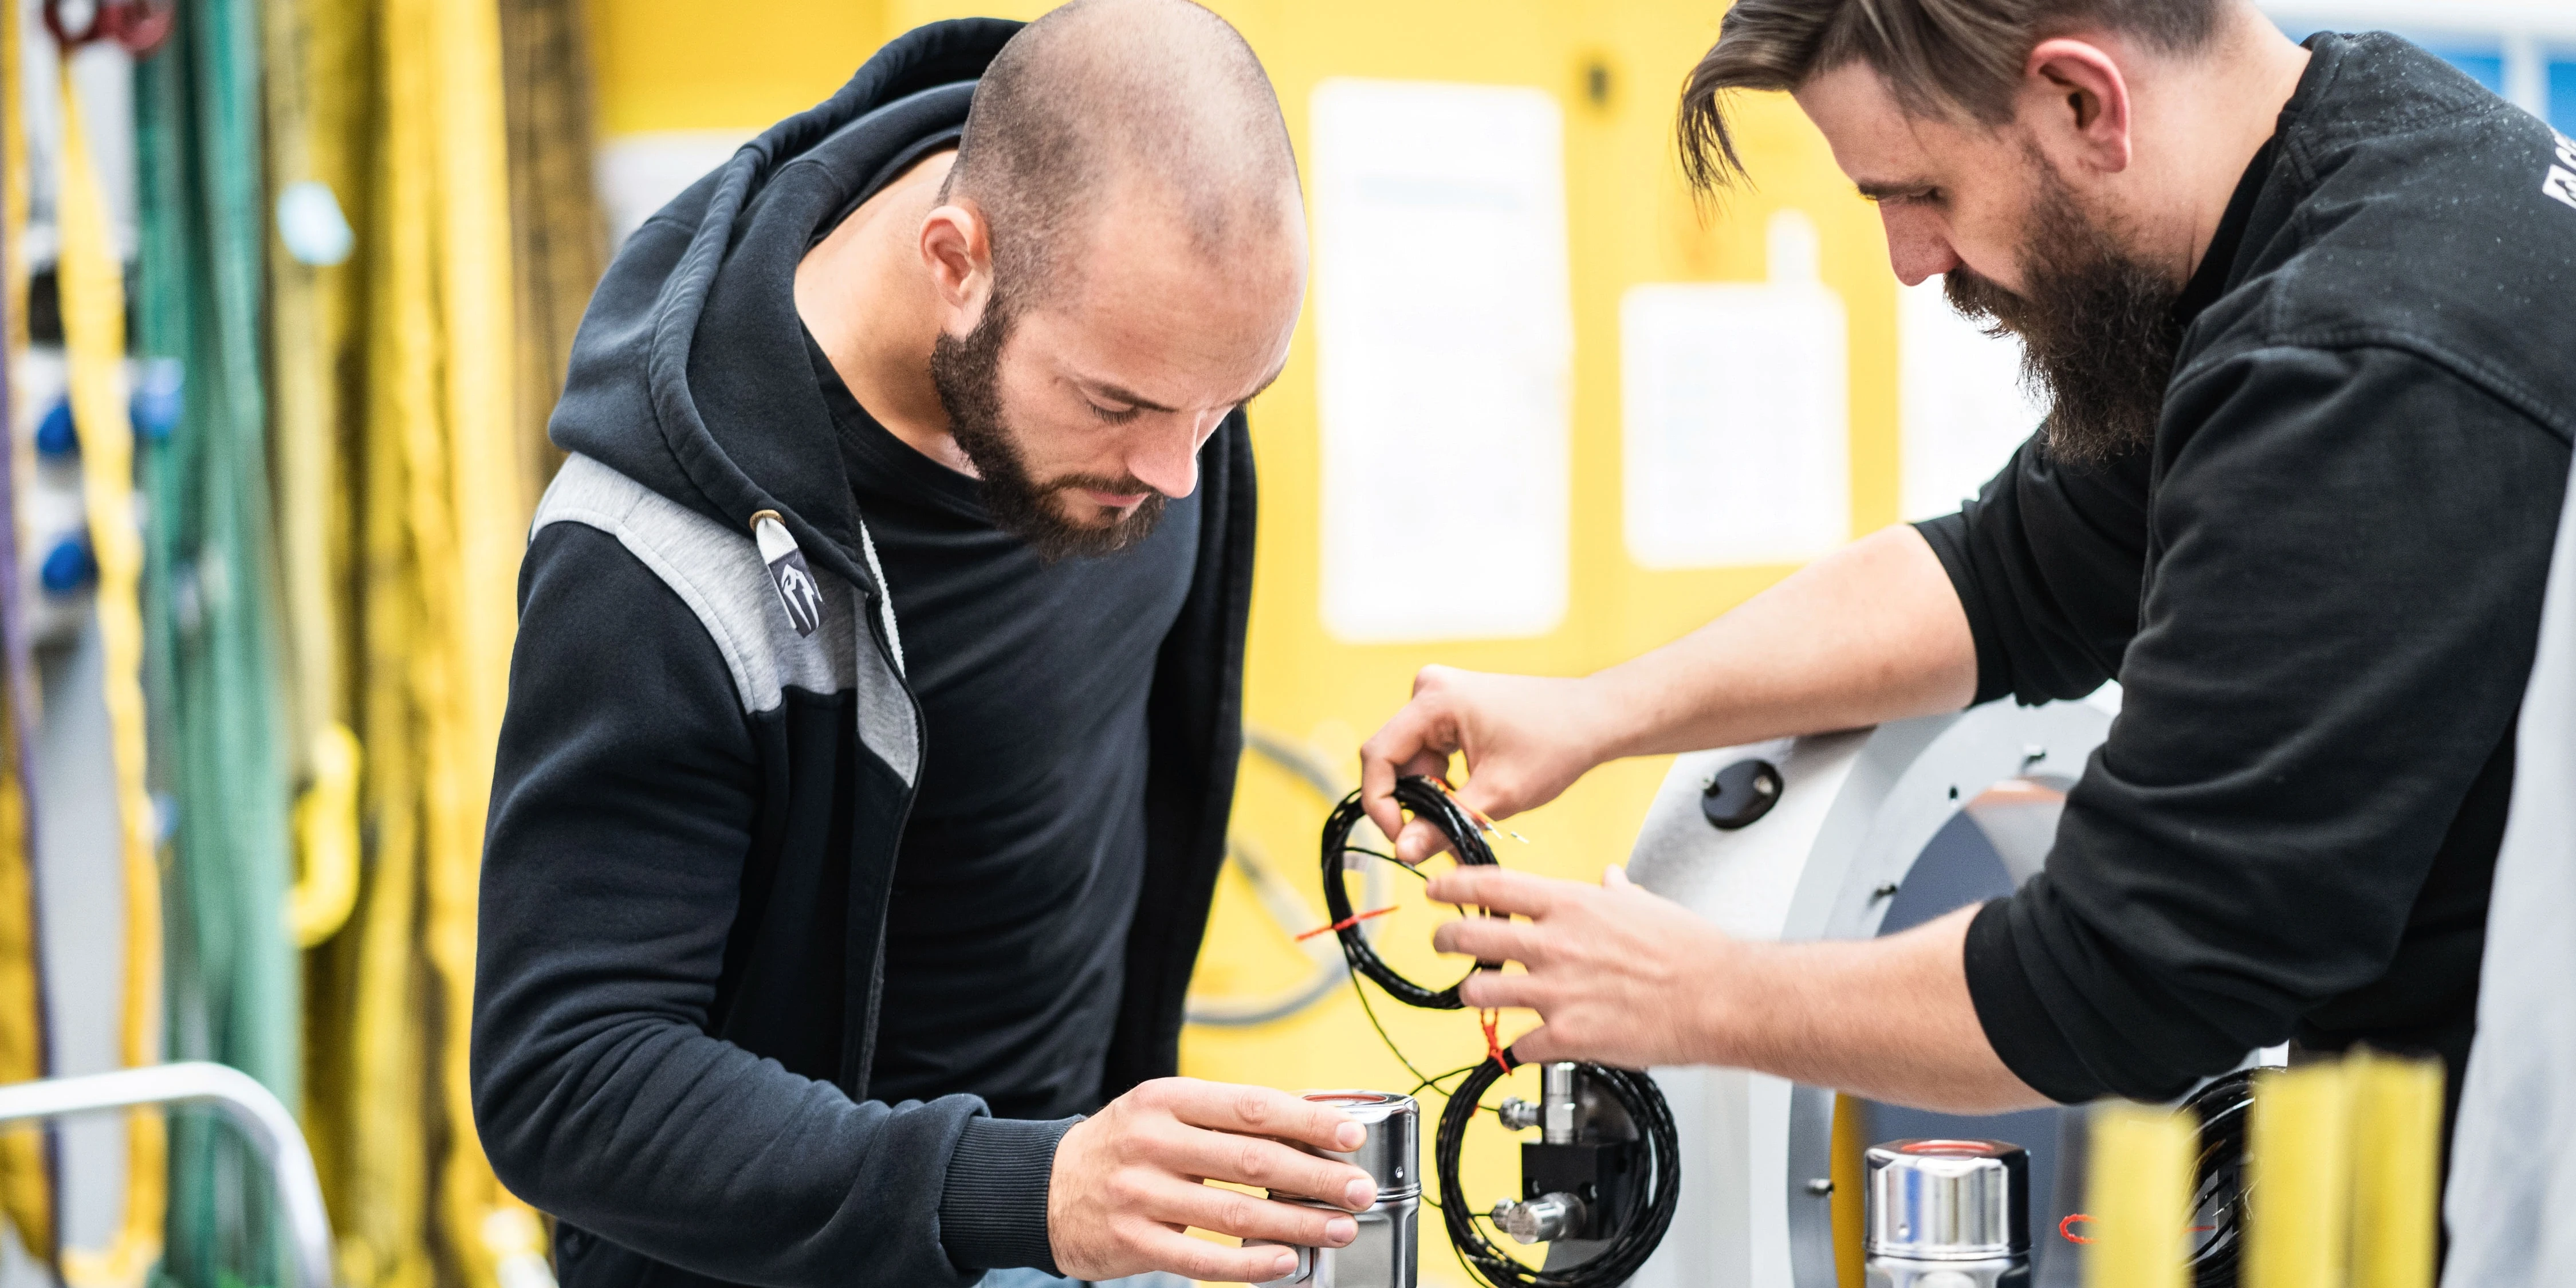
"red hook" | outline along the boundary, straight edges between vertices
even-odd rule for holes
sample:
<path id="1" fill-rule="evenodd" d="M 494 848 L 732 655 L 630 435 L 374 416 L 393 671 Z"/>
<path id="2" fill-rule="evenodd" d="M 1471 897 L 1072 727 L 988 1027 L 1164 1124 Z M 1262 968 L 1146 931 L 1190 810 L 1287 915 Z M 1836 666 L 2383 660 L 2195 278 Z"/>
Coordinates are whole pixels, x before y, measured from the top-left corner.
<path id="1" fill-rule="evenodd" d="M 43 0 L 42 15 L 46 26 L 66 51 L 97 41 L 113 41 L 137 58 L 147 57 L 167 42 L 176 22 L 175 0 Z"/>

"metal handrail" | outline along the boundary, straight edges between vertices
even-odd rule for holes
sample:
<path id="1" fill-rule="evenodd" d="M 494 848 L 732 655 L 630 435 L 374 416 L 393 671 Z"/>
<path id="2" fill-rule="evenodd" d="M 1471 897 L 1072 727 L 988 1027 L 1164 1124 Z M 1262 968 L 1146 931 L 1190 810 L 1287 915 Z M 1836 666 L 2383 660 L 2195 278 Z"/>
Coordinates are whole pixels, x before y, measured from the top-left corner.
<path id="1" fill-rule="evenodd" d="M 318 1179 L 309 1149 L 291 1113 L 265 1086 L 239 1070 L 209 1062 L 184 1062 L 0 1085 L 0 1123 L 162 1105 L 209 1104 L 223 1112 L 257 1148 L 274 1177 L 276 1194 L 294 1243 L 305 1288 L 333 1288 L 332 1241 Z"/>

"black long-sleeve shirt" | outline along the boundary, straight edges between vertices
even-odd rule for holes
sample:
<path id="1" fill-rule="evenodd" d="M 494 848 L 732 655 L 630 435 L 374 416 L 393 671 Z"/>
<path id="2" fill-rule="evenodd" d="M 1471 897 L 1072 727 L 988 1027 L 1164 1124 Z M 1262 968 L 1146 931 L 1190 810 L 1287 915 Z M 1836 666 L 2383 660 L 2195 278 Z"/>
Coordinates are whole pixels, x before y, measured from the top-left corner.
<path id="1" fill-rule="evenodd" d="M 1956 586 L 1977 643 L 1980 701 L 2071 699 L 2116 676 L 2124 707 L 2071 795 L 2045 872 L 1972 922 L 1964 966 L 1983 1028 L 2004 1063 L 2033 1088 L 2065 1102 L 2112 1094 L 2157 1100 L 2284 1038 L 2331 1050 L 2359 1041 L 2440 1052 L 2457 1080 L 2471 1035 L 2488 888 L 2510 785 L 2515 716 L 2533 656 L 2543 585 L 2576 431 L 2576 199 L 2551 187 L 2565 139 L 2394 36 L 2321 36 L 2273 141 L 2256 160 L 2185 301 L 2194 307 L 2153 447 L 2090 471 L 2058 468 L 2034 439 L 1964 512 L 1921 525 Z"/>

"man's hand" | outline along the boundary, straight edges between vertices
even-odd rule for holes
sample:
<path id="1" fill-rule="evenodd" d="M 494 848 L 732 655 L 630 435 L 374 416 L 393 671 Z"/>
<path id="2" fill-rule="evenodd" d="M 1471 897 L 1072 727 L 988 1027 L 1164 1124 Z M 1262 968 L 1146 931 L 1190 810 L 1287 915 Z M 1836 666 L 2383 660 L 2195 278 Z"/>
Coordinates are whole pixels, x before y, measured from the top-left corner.
<path id="1" fill-rule="evenodd" d="M 1524 1061 L 1586 1060 L 1631 1069 L 1660 1064 L 1712 1064 L 1746 1068 L 1893 1103 L 1953 1113 L 1996 1113 L 2049 1103 L 2002 1063 L 1987 1039 L 1967 986 L 1962 956 L 1974 905 L 1892 936 L 1862 941 L 1775 943 L 1735 941 L 1683 907 L 1635 886 L 1614 866 L 1600 888 L 1484 866 L 1442 874 L 1427 885 L 1431 899 L 1526 917 L 1525 923 L 1473 916 L 1443 924 L 1434 935 L 1435 948 L 1487 961 L 1521 961 L 1527 974 L 1475 973 L 1460 986 L 1467 1006 L 1534 1008 L 1544 1023 L 1511 1044 Z"/>
<path id="2" fill-rule="evenodd" d="M 1366 1129 L 1337 1110 L 1271 1089 L 1171 1077 L 1142 1084 L 1065 1133 L 1055 1155 L 1047 1201 L 1050 1244 L 1059 1272 L 1077 1279 L 1101 1281 L 1158 1269 L 1212 1282 L 1260 1282 L 1288 1273 L 1294 1254 L 1277 1246 L 1228 1247 L 1187 1236 L 1189 1226 L 1236 1237 L 1324 1247 L 1343 1247 L 1358 1233 L 1352 1217 L 1206 1185 L 1217 1180 L 1315 1197 L 1356 1212 L 1375 1202 L 1376 1189 L 1365 1171 L 1299 1151 L 1282 1140 L 1345 1152 L 1363 1143 Z"/>
<path id="3" fill-rule="evenodd" d="M 1400 775 L 1446 776 L 1450 754 L 1464 751 L 1471 777 L 1459 796 L 1468 806 L 1494 818 L 1506 817 L 1551 801 L 1603 758 L 1589 733 L 1601 709 L 1582 680 L 1481 673 L 1436 665 L 1423 668 L 1415 679 L 1412 700 L 1361 747 L 1363 802 L 1373 822 L 1395 842 L 1396 857 L 1415 864 L 1447 848 L 1447 841 L 1429 822 L 1405 822 L 1391 793 Z"/>
<path id="4" fill-rule="evenodd" d="M 1620 868 L 1609 868 L 1601 887 L 1496 868 L 1475 867 L 1442 874 L 1428 884 L 1431 899 L 1526 917 L 1526 922 L 1473 916 L 1445 923 L 1434 933 L 1435 948 L 1487 961 L 1518 960 L 1528 973 L 1475 972 L 1461 985 L 1460 997 L 1468 1006 L 1534 1009 L 1545 1023 L 1511 1043 L 1515 1057 L 1530 1063 L 1578 1059 L 1638 1070 L 1652 1065 L 1728 1062 L 1714 1039 L 1728 1028 L 1709 1008 L 1724 993 L 1738 944 L 1688 910 L 1630 883 Z"/>
<path id="5" fill-rule="evenodd" d="M 1956 592 L 1928 542 L 1912 526 L 1896 524 L 1815 562 L 1683 639 L 1582 679 L 1523 677 L 1430 666 L 1417 674 L 1412 700 L 1362 747 L 1362 790 L 1366 810 L 1406 863 L 1419 862 L 1447 847 L 1428 822 L 1405 823 L 1391 793 L 1399 775 L 1445 775 L 1451 753 L 1465 753 L 1469 777 L 1460 795 L 1468 806 L 1497 819 L 1545 804 L 1598 764 L 1617 758 L 1729 746 L 1786 735 L 1854 728 L 1901 717 L 1962 709 L 1975 696 L 1978 676 L 1974 640 Z"/>

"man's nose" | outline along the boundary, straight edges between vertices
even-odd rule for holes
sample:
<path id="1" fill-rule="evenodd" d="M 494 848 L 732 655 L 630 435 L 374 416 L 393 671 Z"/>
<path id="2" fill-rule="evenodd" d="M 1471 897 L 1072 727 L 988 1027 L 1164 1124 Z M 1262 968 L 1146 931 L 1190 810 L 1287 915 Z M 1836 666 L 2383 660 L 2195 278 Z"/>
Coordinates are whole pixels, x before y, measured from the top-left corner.
<path id="1" fill-rule="evenodd" d="M 1914 286 L 1933 276 L 1944 274 L 1961 263 L 1936 219 L 1929 214 L 1900 207 L 1881 206 L 1893 272 L 1907 286 Z"/>
<path id="2" fill-rule="evenodd" d="M 1197 449 L 1214 425 L 1213 421 L 1202 428 L 1201 418 L 1177 414 L 1161 419 L 1129 453 L 1125 463 L 1129 473 L 1161 494 L 1176 500 L 1194 492 L 1197 480 Z"/>

